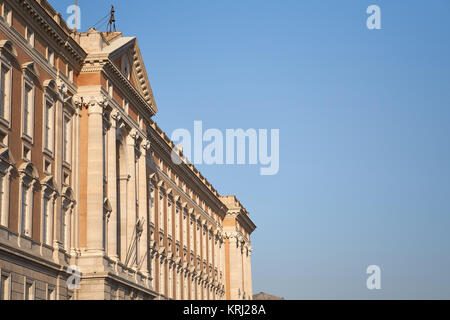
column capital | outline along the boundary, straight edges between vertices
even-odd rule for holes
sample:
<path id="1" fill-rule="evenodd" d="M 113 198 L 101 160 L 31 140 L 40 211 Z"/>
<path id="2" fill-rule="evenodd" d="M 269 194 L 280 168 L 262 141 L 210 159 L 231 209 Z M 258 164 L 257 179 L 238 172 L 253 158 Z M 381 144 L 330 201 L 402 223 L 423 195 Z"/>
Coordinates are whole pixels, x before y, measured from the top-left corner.
<path id="1" fill-rule="evenodd" d="M 107 97 L 103 94 L 96 94 L 92 95 L 75 95 L 73 99 L 73 101 L 76 107 L 80 109 L 84 107 L 88 108 L 89 114 L 94 113 L 103 113 L 103 109 L 106 107 L 107 103 Z"/>
<path id="2" fill-rule="evenodd" d="M 117 124 L 117 122 L 119 122 L 122 118 L 122 117 L 119 111 L 115 110 L 113 110 L 112 112 L 111 110 L 110 116 L 111 120 Z"/>
<path id="3" fill-rule="evenodd" d="M 137 130 L 133 128 L 134 129 L 131 129 L 127 136 L 126 140 L 127 144 L 127 145 L 132 146 L 136 146 L 137 140 L 139 136 Z"/>
<path id="4" fill-rule="evenodd" d="M 146 140 L 142 141 L 141 146 L 143 153 L 144 153 L 149 150 L 151 145 L 149 140 L 145 139 Z"/>

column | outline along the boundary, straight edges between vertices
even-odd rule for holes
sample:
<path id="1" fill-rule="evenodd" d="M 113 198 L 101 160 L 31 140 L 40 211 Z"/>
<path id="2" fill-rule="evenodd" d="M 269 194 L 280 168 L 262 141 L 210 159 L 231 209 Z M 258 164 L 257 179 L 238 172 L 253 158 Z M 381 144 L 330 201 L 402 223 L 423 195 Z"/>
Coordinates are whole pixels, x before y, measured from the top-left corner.
<path id="1" fill-rule="evenodd" d="M 129 174 L 129 178 L 127 186 L 127 201 L 126 224 L 126 250 L 128 258 L 128 265 L 137 268 L 137 236 L 136 232 L 137 214 L 137 194 L 136 185 L 137 187 L 136 174 L 137 169 L 136 162 L 136 155 L 135 151 L 136 145 L 137 133 L 135 129 L 132 129 L 128 135 L 126 141 L 127 165 Z"/>
<path id="2" fill-rule="evenodd" d="M 75 201 L 78 205 L 80 202 L 79 171 L 80 165 L 79 167 L 80 157 L 79 159 L 80 151 L 80 122 L 81 114 L 80 110 L 81 106 L 80 101 L 74 102 L 76 107 L 75 112 L 73 119 L 73 129 L 72 144 L 73 148 L 71 153 L 73 166 L 72 167 L 72 184 L 75 195 Z M 79 226 L 80 206 L 75 204 L 75 208 L 73 214 L 73 241 L 71 254 L 74 256 L 76 255 L 76 249 L 80 248 L 80 243 L 79 239 L 80 233 Z"/>
<path id="3" fill-rule="evenodd" d="M 62 190 L 62 179 L 63 174 L 62 170 L 62 141 L 63 103 L 63 101 L 59 99 L 63 97 L 61 87 L 58 87 L 58 100 L 55 100 L 54 131 L 54 137 L 49 137 L 54 139 L 54 162 L 55 170 L 54 181 L 58 190 Z M 54 229 L 53 227 L 54 235 L 53 239 L 55 248 L 58 247 L 62 249 L 67 249 L 67 252 L 70 252 L 70 244 L 63 246 L 64 240 L 61 236 L 63 233 L 61 229 L 64 223 L 62 215 L 63 214 L 62 201 L 61 197 L 55 197 L 54 201 L 51 201 L 51 211 L 54 216 Z"/>
<path id="4" fill-rule="evenodd" d="M 88 106 L 88 130 L 89 134 L 88 145 L 87 199 L 87 249 L 95 251 L 103 251 L 103 218 L 104 214 L 103 209 L 104 198 L 103 167 L 103 161 L 102 157 L 103 151 L 103 109 L 106 103 L 106 98 L 102 95 L 90 99 Z"/>
<path id="5" fill-rule="evenodd" d="M 117 144 L 116 139 L 118 122 L 121 118 L 117 110 L 111 111 L 110 120 L 110 125 L 111 125 L 107 134 L 108 151 L 107 156 L 107 170 L 108 192 L 107 196 L 111 204 L 112 210 L 109 220 L 107 240 L 108 256 L 114 260 L 118 261 L 118 240 L 117 236 L 118 226 L 118 210 L 117 187 L 117 152 L 116 148 Z"/>
<path id="6" fill-rule="evenodd" d="M 253 300 L 252 278 L 251 263 L 251 259 L 252 249 L 251 245 L 249 248 L 247 260 L 247 282 L 248 286 L 247 291 L 251 300 Z"/>
<path id="7" fill-rule="evenodd" d="M 146 166 L 147 152 L 150 148 L 150 144 L 148 141 L 144 141 L 141 145 L 141 153 L 138 162 L 138 189 L 139 219 L 143 226 L 142 232 L 139 241 L 139 256 L 140 270 L 145 276 L 150 276 L 149 270 L 148 259 L 148 245 L 149 241 L 148 234 L 148 222 L 149 220 L 148 215 L 149 215 L 147 203 L 148 204 L 147 194 L 148 196 L 147 187 L 148 186 L 147 179 L 147 173 Z"/>

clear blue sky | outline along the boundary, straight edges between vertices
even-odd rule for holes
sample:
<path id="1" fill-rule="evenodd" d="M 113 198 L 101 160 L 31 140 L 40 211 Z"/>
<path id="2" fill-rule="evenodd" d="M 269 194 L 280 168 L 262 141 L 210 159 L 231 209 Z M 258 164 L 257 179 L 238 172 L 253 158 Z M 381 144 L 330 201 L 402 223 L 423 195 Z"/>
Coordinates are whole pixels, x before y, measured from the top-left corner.
<path id="1" fill-rule="evenodd" d="M 198 166 L 221 194 L 235 193 L 248 209 L 258 228 L 253 237 L 253 256 L 254 292 L 263 291 L 291 299 L 369 299 L 450 298 L 450 63 L 450 1 L 311 0 L 255 1 L 167 0 L 99 1 L 78 0 L 82 11 L 82 29 L 87 29 L 108 13 L 111 2 L 116 6 L 117 28 L 129 36 L 137 36 L 159 107 L 158 123 L 169 134 L 176 128 L 192 129 L 194 120 L 202 120 L 206 128 L 280 128 L 280 173 L 273 177 L 259 176 L 259 166 Z M 382 290 L 373 292 L 366 289 L 366 268 L 374 263 L 382 269 Z M 382 9 L 382 30 L 369 31 L 366 27 L 366 7 L 377 3 Z M 66 17 L 65 8 L 75 0 L 52 0 L 51 4 Z"/>

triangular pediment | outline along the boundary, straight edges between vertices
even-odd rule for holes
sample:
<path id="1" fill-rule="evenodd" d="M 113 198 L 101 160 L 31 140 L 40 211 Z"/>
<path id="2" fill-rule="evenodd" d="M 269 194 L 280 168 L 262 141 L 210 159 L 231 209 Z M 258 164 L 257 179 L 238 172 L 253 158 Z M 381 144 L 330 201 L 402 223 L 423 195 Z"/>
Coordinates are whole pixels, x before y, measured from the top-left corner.
<path id="1" fill-rule="evenodd" d="M 153 94 L 145 65 L 137 41 L 135 37 L 117 37 L 111 41 L 108 47 L 109 54 L 109 58 L 122 73 L 123 76 L 128 79 L 133 86 L 141 95 L 147 103 L 153 107 L 153 109 L 157 111 L 156 103 Z"/>

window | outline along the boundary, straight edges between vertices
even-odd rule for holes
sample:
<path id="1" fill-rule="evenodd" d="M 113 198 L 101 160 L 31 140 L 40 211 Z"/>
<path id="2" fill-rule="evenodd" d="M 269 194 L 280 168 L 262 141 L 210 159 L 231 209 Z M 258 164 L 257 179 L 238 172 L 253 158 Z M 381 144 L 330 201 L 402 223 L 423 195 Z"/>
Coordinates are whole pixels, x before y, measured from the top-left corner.
<path id="1" fill-rule="evenodd" d="M 5 198 L 4 186 L 5 182 L 6 179 L 4 175 L 0 173 L 0 225 L 5 226 L 6 226 L 4 223 L 4 215 L 5 217 L 7 213 L 8 212 L 4 210 L 3 206 L 3 202 Z"/>
<path id="2" fill-rule="evenodd" d="M 47 245 L 51 245 L 51 231 L 50 227 L 51 227 L 50 223 L 51 215 L 51 199 L 46 196 L 43 197 L 42 216 L 42 243 Z"/>
<path id="3" fill-rule="evenodd" d="M 48 175 L 51 175 L 52 173 L 52 164 L 50 160 L 44 158 L 44 173 Z"/>
<path id="4" fill-rule="evenodd" d="M 2 16 L 7 23 L 7 24 L 11 26 L 12 24 L 12 12 L 8 5 L 5 3 L 3 3 L 2 14 Z"/>
<path id="5" fill-rule="evenodd" d="M 47 96 L 45 100 L 44 113 L 44 150 L 53 153 L 54 137 L 54 102 L 50 99 Z"/>
<path id="6" fill-rule="evenodd" d="M 123 101 L 123 107 L 126 113 L 128 114 L 129 110 L 129 103 L 125 98 Z"/>
<path id="7" fill-rule="evenodd" d="M 34 95 L 34 86 L 26 79 L 24 84 L 23 107 L 23 117 L 22 122 L 23 134 L 27 137 L 31 139 L 33 138 L 33 117 Z"/>
<path id="8" fill-rule="evenodd" d="M 34 33 L 31 29 L 30 27 L 26 27 L 26 39 L 29 44 L 33 47 L 34 47 Z"/>
<path id="9" fill-rule="evenodd" d="M 7 147 L 8 145 L 8 135 L 7 131 L 1 130 L 0 128 L 0 146 L 3 147 Z"/>
<path id="10" fill-rule="evenodd" d="M 171 201 L 168 201 L 167 218 L 167 232 L 168 236 L 171 236 L 172 234 L 172 205 Z"/>
<path id="11" fill-rule="evenodd" d="M 9 122 L 10 118 L 11 96 L 11 78 L 12 74 L 11 72 L 11 68 L 3 63 L 1 63 L 0 78 L 0 118 L 5 120 Z"/>
<path id="12" fill-rule="evenodd" d="M 158 226 L 160 229 L 164 229 L 163 214 L 163 208 L 164 204 L 163 202 L 164 198 L 162 194 L 160 194 L 159 197 L 158 210 L 159 208 Z"/>
<path id="13" fill-rule="evenodd" d="M 35 296 L 35 287 L 34 282 L 30 281 L 26 281 L 25 286 L 25 300 L 34 300 Z"/>
<path id="14" fill-rule="evenodd" d="M 176 206 L 175 221 L 175 240 L 178 241 L 180 240 L 180 228 L 179 224 L 180 214 L 180 209 L 178 205 Z"/>
<path id="15" fill-rule="evenodd" d="M 161 261 L 159 271 L 159 286 L 160 288 L 159 293 L 163 295 L 165 295 L 165 281 L 164 283 L 165 278 L 165 274 L 164 269 L 165 269 L 165 265 L 162 259 Z"/>
<path id="16" fill-rule="evenodd" d="M 186 246 L 187 246 L 187 221 L 188 217 L 187 212 L 184 212 L 183 218 L 182 222 L 183 221 L 182 229 L 183 231 L 183 245 Z"/>
<path id="17" fill-rule="evenodd" d="M 20 227 L 21 234 L 26 236 L 31 237 L 32 217 L 32 191 L 30 187 L 24 184 L 22 184 L 21 199 L 21 229 Z"/>
<path id="18" fill-rule="evenodd" d="M 72 149 L 72 128 L 71 117 L 68 115 L 64 115 L 63 126 L 63 161 L 69 164 L 71 163 Z"/>
<path id="19" fill-rule="evenodd" d="M 189 247 L 192 251 L 194 248 L 194 222 L 191 218 L 190 225 L 190 230 L 189 232 L 190 236 Z"/>
<path id="20" fill-rule="evenodd" d="M 47 289 L 47 300 L 56 300 L 55 288 L 48 286 Z"/>
<path id="21" fill-rule="evenodd" d="M 61 212 L 61 241 L 64 249 L 70 249 L 70 238 L 69 225 L 70 219 L 69 208 L 63 206 Z"/>
<path id="22" fill-rule="evenodd" d="M 31 150 L 28 146 L 24 145 L 23 146 L 23 160 L 27 161 L 31 161 Z"/>
<path id="23" fill-rule="evenodd" d="M 55 58 L 54 51 L 50 48 L 48 46 L 47 51 L 47 60 L 51 66 L 55 66 Z"/>
<path id="24" fill-rule="evenodd" d="M 68 64 L 67 69 L 67 75 L 69 79 L 69 81 L 73 82 L 74 80 L 74 75 L 73 70 Z"/>
<path id="25" fill-rule="evenodd" d="M 107 80 L 107 90 L 110 97 L 113 97 L 113 86 L 110 80 Z"/>
<path id="26" fill-rule="evenodd" d="M 11 277 L 9 274 L 3 273 L 1 274 L 0 285 L 0 300 L 11 300 Z"/>
<path id="27" fill-rule="evenodd" d="M 149 202 L 150 218 L 150 222 L 154 224 L 155 224 L 155 191 L 153 186 L 149 186 L 150 193 L 149 196 Z"/>

